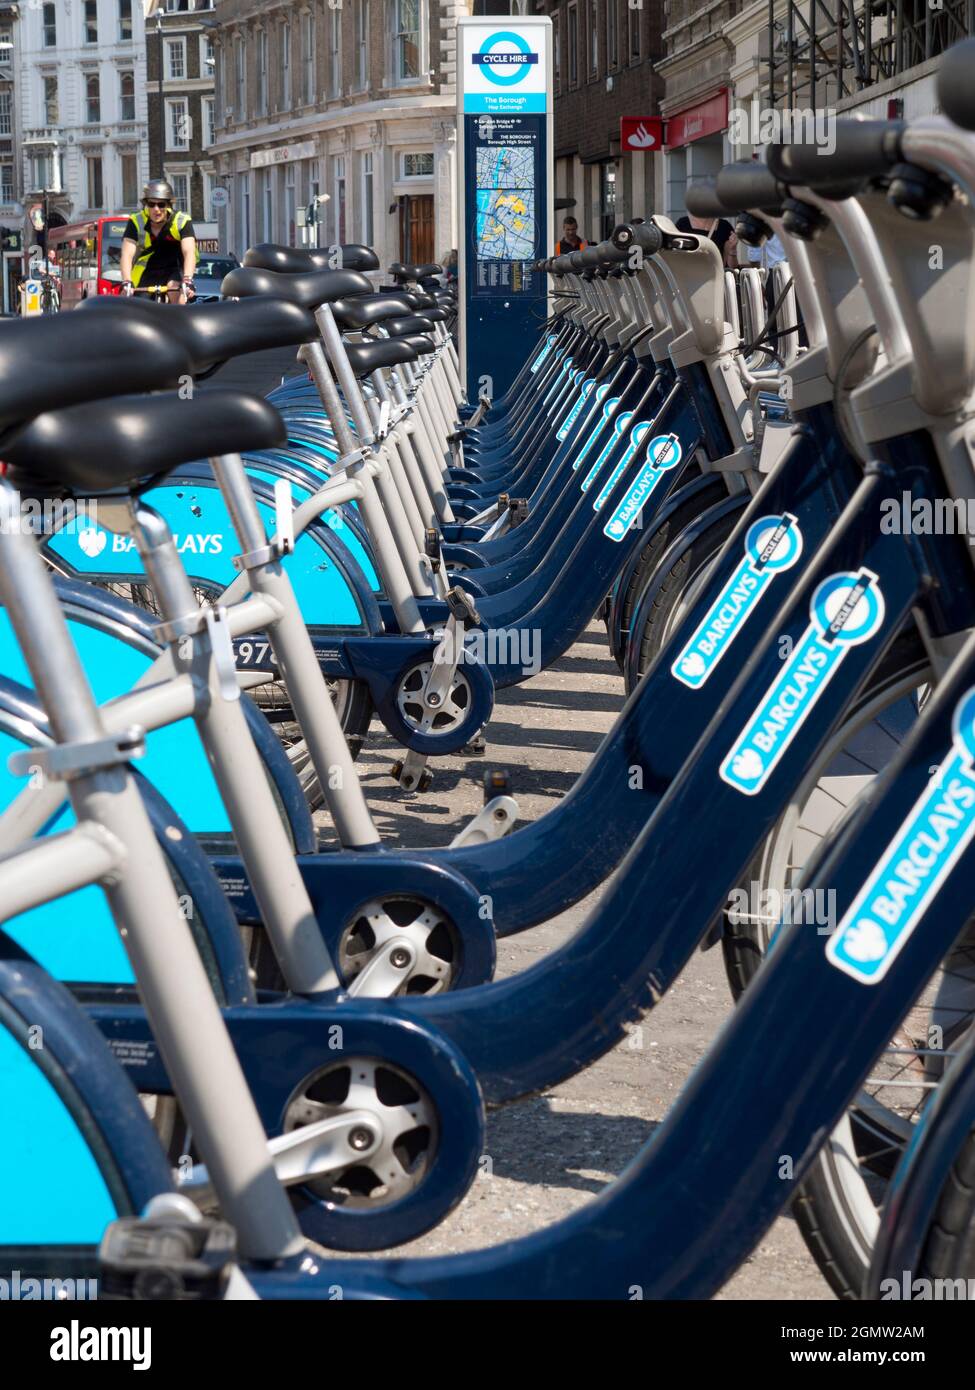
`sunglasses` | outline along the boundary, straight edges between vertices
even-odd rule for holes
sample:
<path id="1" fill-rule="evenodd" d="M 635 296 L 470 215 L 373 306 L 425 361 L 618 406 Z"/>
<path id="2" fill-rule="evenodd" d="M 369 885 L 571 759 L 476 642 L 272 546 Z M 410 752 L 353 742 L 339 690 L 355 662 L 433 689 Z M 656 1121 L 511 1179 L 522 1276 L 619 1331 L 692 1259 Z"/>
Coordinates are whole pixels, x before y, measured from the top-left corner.
<path id="1" fill-rule="evenodd" d="M 171 207 L 171 203 L 167 202 L 148 200 L 146 203 L 147 208 L 167 209 Z"/>

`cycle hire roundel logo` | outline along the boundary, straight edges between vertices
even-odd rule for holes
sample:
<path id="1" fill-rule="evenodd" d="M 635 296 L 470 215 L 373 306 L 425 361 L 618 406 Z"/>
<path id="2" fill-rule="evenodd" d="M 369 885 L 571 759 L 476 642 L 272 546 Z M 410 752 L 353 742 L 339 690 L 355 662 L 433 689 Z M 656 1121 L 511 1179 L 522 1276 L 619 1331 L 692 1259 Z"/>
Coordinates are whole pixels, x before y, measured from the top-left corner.
<path id="1" fill-rule="evenodd" d="M 500 29 L 487 25 L 463 25 L 462 29 L 464 53 L 464 113 L 514 114 L 543 113 L 546 109 L 546 54 L 544 48 L 548 31 L 542 25 L 511 26 Z"/>
<path id="2" fill-rule="evenodd" d="M 538 54 L 532 52 L 524 37 L 514 32 L 502 31 L 487 38 L 473 57 L 473 62 L 484 68 L 484 75 L 491 82 L 499 86 L 512 86 L 523 81 L 529 74 L 530 65 L 538 63 Z"/>

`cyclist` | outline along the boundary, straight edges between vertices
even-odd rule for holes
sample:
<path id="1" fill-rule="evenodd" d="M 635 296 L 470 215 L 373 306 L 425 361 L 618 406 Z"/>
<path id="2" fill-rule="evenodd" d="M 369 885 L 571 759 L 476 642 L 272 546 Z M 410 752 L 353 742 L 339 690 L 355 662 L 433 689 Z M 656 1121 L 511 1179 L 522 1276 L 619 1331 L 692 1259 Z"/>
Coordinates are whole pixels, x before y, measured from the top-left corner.
<path id="1" fill-rule="evenodd" d="M 195 296 L 194 273 L 199 257 L 192 220 L 188 214 L 174 210 L 175 191 L 166 179 L 153 179 L 143 189 L 143 208 L 129 218 L 123 237 L 120 261 L 123 295 L 131 296 L 142 282 L 147 286 L 166 286 L 168 302 L 184 304 Z"/>

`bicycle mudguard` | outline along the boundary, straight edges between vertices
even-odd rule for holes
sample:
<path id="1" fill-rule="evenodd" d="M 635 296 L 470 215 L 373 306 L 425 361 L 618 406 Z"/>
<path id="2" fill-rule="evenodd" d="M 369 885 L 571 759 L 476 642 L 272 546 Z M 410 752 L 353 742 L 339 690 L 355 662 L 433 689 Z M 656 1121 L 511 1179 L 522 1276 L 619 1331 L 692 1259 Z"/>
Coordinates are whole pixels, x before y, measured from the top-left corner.
<path id="1" fill-rule="evenodd" d="M 940 1199 L 953 1166 L 971 1134 L 975 1107 L 975 1035 L 970 1034 L 937 1086 L 935 1092 L 915 1124 L 913 1134 L 889 1183 L 863 1297 L 871 1300 L 911 1298 L 914 1276 L 919 1272 Z"/>
<path id="2" fill-rule="evenodd" d="M 173 1190 L 170 1170 L 142 1105 L 98 1031 L 65 989 L 0 930 L 0 1101 L 4 1116 L 4 1141 L 0 1148 L 0 1274 L 66 1279 L 65 1289 L 76 1272 L 84 1274 L 107 1223 L 119 1216 L 136 1215 L 155 1194 Z"/>

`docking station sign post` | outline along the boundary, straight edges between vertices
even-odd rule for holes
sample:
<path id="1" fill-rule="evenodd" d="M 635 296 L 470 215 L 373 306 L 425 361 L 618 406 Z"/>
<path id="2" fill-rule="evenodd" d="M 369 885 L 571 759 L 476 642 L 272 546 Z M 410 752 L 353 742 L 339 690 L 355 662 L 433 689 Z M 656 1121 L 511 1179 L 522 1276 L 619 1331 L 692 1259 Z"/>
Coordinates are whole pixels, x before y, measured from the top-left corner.
<path id="1" fill-rule="evenodd" d="M 460 351 L 463 378 L 472 404 L 483 391 L 496 400 L 505 393 L 541 330 L 548 308 L 547 276 L 534 270 L 534 262 L 553 253 L 552 23 L 547 17 L 511 17 L 494 20 L 467 17 L 458 21 L 458 136 Z"/>

